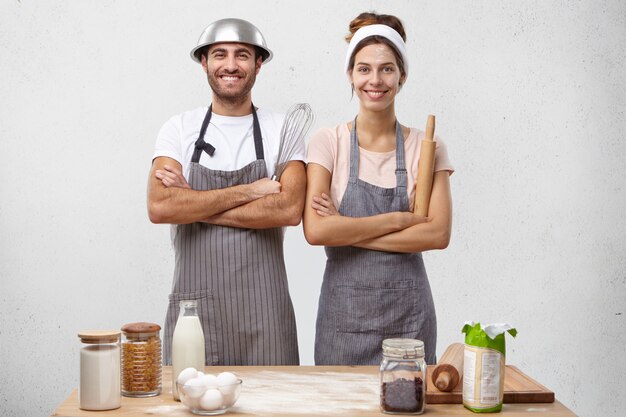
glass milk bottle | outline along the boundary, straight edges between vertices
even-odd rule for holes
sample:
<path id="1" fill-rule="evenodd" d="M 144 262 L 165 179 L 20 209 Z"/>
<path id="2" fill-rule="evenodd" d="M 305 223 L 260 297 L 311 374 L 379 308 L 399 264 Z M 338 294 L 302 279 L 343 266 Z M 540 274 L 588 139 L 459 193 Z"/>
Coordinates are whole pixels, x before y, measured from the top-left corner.
<path id="1" fill-rule="evenodd" d="M 204 371 L 205 359 L 205 349 L 204 336 L 197 310 L 197 300 L 184 300 L 180 302 L 180 310 L 178 319 L 174 330 L 172 344 L 172 392 L 175 400 L 179 400 L 178 389 L 177 391 L 176 380 L 180 372 L 186 368 L 192 367 L 200 371 Z"/>
<path id="2" fill-rule="evenodd" d="M 79 407 L 84 410 L 109 410 L 119 408 L 121 404 L 120 369 L 120 331 L 82 331 L 77 334 L 81 340 L 80 363 Z"/>

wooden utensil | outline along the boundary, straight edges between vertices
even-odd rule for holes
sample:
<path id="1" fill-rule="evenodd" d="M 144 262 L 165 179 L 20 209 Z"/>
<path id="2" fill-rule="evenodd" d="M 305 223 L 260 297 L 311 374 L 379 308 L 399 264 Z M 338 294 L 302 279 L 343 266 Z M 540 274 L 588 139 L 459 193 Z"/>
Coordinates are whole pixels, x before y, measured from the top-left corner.
<path id="1" fill-rule="evenodd" d="M 445 351 L 432 374 L 432 382 L 440 391 L 449 392 L 454 389 L 462 378 L 463 372 L 464 343 L 452 343 Z"/>
<path id="2" fill-rule="evenodd" d="M 427 120 L 426 131 L 426 136 L 421 143 L 420 150 L 420 155 L 418 165 L 418 174 L 416 180 L 416 189 L 414 205 L 414 213 L 423 216 L 427 216 L 428 212 L 432 189 L 436 142 L 434 141 L 435 119 L 435 115 L 429 115 Z"/>

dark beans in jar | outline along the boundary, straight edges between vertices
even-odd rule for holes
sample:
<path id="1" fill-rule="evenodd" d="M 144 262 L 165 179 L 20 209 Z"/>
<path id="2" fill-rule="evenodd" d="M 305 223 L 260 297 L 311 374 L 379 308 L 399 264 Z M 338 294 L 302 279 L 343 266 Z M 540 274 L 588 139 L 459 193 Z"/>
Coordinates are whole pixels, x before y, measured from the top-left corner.
<path id="1" fill-rule="evenodd" d="M 384 411 L 391 412 L 400 412 L 411 413 L 420 411 L 423 408 L 424 396 L 423 382 L 421 378 L 417 377 L 412 380 L 403 378 L 388 382 L 382 384 L 381 401 L 381 405 Z"/>

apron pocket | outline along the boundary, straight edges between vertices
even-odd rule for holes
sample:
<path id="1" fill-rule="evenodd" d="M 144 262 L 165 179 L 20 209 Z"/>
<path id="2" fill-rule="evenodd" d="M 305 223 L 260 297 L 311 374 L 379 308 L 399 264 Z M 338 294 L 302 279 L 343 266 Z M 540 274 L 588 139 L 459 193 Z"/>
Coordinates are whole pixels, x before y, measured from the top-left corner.
<path id="1" fill-rule="evenodd" d="M 395 335 L 417 331 L 418 325 L 418 295 L 416 282 L 410 281 L 396 281 L 361 285 L 357 286 L 343 285 L 335 286 L 332 290 L 332 304 L 334 312 L 336 331 L 346 333 L 367 333 L 385 335 Z"/>
<path id="2" fill-rule="evenodd" d="M 171 318 L 175 324 L 180 310 L 179 304 L 181 300 L 196 300 L 198 312 L 204 335 L 205 343 L 205 357 L 206 365 L 218 365 L 220 356 L 218 351 L 217 336 L 217 323 L 213 299 L 213 296 L 210 291 L 204 290 L 195 292 L 181 293 L 173 293 L 169 295 L 169 302 L 170 306 L 169 311 L 176 315 Z M 172 328 L 172 335 L 175 329 Z"/>

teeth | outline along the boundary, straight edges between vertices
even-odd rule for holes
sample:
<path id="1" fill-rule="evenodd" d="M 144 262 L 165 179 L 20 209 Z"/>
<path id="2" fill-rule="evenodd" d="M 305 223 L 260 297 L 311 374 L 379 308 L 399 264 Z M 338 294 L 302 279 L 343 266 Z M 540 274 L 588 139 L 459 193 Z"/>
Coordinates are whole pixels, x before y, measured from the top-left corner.
<path id="1" fill-rule="evenodd" d="M 239 77 L 233 76 L 224 76 L 221 78 L 227 81 L 234 81 L 239 79 Z"/>
<path id="2" fill-rule="evenodd" d="M 384 93 L 385 92 L 373 91 L 368 91 L 368 95 L 375 98 L 381 97 Z"/>

